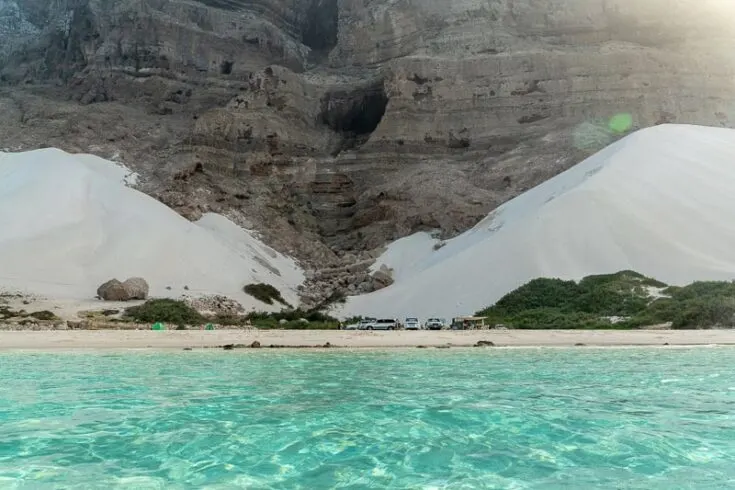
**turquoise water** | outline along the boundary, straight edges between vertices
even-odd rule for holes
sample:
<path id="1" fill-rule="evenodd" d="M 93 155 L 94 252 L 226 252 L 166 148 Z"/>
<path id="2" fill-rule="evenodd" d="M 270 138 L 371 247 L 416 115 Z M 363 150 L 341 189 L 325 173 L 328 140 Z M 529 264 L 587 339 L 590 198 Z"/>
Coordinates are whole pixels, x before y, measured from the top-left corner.
<path id="1" fill-rule="evenodd" d="M 587 348 L 548 350 L 401 350 L 385 352 L 344 352 L 264 351 L 91 354 L 0 353 L 0 489 L 163 489 L 224 488 L 273 489 L 383 488 L 398 489 L 718 489 L 735 487 L 735 348 L 601 350 Z"/>

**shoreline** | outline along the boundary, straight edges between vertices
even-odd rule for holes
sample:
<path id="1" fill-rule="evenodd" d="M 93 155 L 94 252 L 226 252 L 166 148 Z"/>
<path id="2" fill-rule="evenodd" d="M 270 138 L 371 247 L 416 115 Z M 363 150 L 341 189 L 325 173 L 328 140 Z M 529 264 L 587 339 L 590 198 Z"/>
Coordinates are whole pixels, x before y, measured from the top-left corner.
<path id="1" fill-rule="evenodd" d="M 263 349 L 273 348 L 340 349 L 366 349 L 474 347 L 479 341 L 491 342 L 494 348 L 528 347 L 682 347 L 735 345 L 735 330 L 485 330 L 463 331 L 404 331 L 382 332 L 322 330 L 217 330 L 213 331 L 195 330 L 182 331 L 122 330 L 35 330 L 31 331 L 0 331 L 0 351 L 30 350 L 35 351 L 102 350 L 167 350 L 171 349 L 216 350 L 228 345 L 236 349 L 250 350 L 252 342 L 258 342 Z"/>

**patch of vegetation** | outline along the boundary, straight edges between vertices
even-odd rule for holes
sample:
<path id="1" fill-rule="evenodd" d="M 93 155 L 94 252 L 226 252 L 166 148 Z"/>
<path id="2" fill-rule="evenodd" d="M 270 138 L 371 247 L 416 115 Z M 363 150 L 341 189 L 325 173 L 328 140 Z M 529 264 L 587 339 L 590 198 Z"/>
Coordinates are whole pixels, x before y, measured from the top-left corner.
<path id="1" fill-rule="evenodd" d="M 46 310 L 38 311 L 29 313 L 25 310 L 13 310 L 6 305 L 0 305 L 0 320 L 5 320 L 13 318 L 21 318 L 28 319 L 27 322 L 32 324 L 31 318 L 37 320 L 45 321 L 60 320 L 53 312 Z"/>
<path id="2" fill-rule="evenodd" d="M 171 299 L 151 299 L 141 305 L 128 308 L 124 311 L 124 318 L 138 322 L 145 323 L 163 322 L 178 325 L 198 325 L 204 323 L 205 319 L 199 312 L 184 302 Z"/>
<path id="3" fill-rule="evenodd" d="M 339 324 L 339 320 L 317 310 L 313 310 L 291 309 L 273 313 L 257 312 L 251 312 L 244 318 L 252 325 L 258 328 L 268 329 L 271 328 L 294 329 L 337 329 Z"/>
<path id="4" fill-rule="evenodd" d="M 5 305 L 0 305 L 0 319 L 6 319 L 11 318 L 17 316 L 16 312 L 15 312 Z"/>
<path id="5" fill-rule="evenodd" d="M 283 298 L 279 290 L 272 285 L 261 283 L 256 284 L 248 284 L 243 288 L 244 292 L 264 303 L 269 305 L 273 305 L 274 301 L 288 307 L 291 307 Z"/>
<path id="6" fill-rule="evenodd" d="M 686 329 L 693 328 L 709 328 L 713 327 L 726 328 L 735 327 L 735 282 L 721 282 L 708 281 L 704 282 L 696 282 L 684 287 L 668 287 L 664 292 L 670 295 L 671 300 L 669 305 L 662 305 L 657 309 L 664 311 L 658 315 L 667 317 L 667 321 L 672 321 L 672 328 Z"/>
<path id="7" fill-rule="evenodd" d="M 508 327 L 519 329 L 607 329 L 614 328 L 616 324 L 605 318 L 594 315 L 581 312 L 563 312 L 555 308 L 535 308 L 511 315 L 504 318 L 502 324 Z"/>
<path id="8" fill-rule="evenodd" d="M 272 313 L 260 312 L 252 312 L 246 315 L 234 315 L 224 314 L 209 316 L 202 315 L 193 308 L 184 302 L 171 299 L 152 299 L 141 305 L 127 308 L 123 315 L 123 321 L 134 321 L 144 323 L 151 323 L 160 322 L 177 325 L 179 330 L 186 329 L 186 326 L 198 326 L 210 323 L 226 326 L 240 327 L 250 325 L 260 328 L 306 329 L 337 329 L 339 324 L 337 319 L 317 310 L 290 309 Z"/>
<path id="9" fill-rule="evenodd" d="M 578 282 L 545 278 L 535 279 L 503 297 L 496 304 L 477 313 L 478 316 L 485 316 L 490 324 L 502 324 L 510 328 L 529 329 L 585 328 L 610 329 L 637 328 L 659 324 L 671 323 L 672 328 L 688 329 L 692 328 L 735 327 L 735 282 L 696 282 L 684 287 L 674 287 L 632 271 L 622 271 L 614 274 L 588 276 Z"/>
<path id="10" fill-rule="evenodd" d="M 209 323 L 225 326 L 244 326 L 248 324 L 247 318 L 241 315 L 225 314 L 217 314 L 207 319 Z"/>
<path id="11" fill-rule="evenodd" d="M 557 279 L 540 278 L 531 281 L 501 298 L 495 305 L 477 313 L 478 316 L 493 316 L 497 315 L 504 316 L 518 314 L 529 310 L 549 308 L 569 311 L 576 298 L 580 295 L 580 288 L 576 282 Z"/>
<path id="12" fill-rule="evenodd" d="M 42 320 L 49 321 L 56 320 L 60 319 L 52 312 L 47 310 L 41 310 L 43 311 L 38 311 L 28 314 L 28 316 L 38 320 Z"/>
<path id="13" fill-rule="evenodd" d="M 344 325 L 349 325 L 356 324 L 360 322 L 366 318 L 362 316 L 351 316 L 353 317 L 349 317 L 344 320 Z"/>
<path id="14" fill-rule="evenodd" d="M 83 318 L 94 320 L 106 321 L 111 320 L 110 316 L 111 317 L 120 313 L 120 310 L 114 309 L 105 309 L 101 310 L 89 310 L 78 312 L 78 315 Z"/>

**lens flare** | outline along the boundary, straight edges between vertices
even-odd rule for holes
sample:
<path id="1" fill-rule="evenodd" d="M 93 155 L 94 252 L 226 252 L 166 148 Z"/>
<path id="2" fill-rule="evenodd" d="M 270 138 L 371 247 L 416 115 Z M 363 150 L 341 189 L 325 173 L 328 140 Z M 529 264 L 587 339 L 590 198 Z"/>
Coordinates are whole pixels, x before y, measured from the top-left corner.
<path id="1" fill-rule="evenodd" d="M 621 113 L 615 115 L 609 120 L 608 124 L 608 128 L 613 132 L 618 134 L 622 134 L 628 132 L 633 126 L 633 116 L 628 113 Z"/>

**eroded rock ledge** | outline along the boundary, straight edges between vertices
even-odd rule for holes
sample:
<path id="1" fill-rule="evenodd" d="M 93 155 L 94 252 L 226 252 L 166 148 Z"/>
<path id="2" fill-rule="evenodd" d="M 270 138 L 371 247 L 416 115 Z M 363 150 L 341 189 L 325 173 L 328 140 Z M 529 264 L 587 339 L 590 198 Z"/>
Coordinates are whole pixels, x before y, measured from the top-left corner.
<path id="1" fill-rule="evenodd" d="M 221 212 L 244 225 L 259 229 L 274 247 L 331 271 L 344 268 L 347 256 L 360 263 L 388 241 L 418 230 L 437 230 L 446 237 L 466 229 L 499 204 L 563 170 L 622 135 L 607 124 L 615 114 L 630 114 L 634 123 L 622 131 L 668 122 L 731 126 L 734 113 L 732 5 L 716 0 L 571 0 L 419 1 L 415 2 L 310 0 L 295 3 L 282 0 L 68 0 L 0 0 L 0 148 L 36 148 L 43 144 L 119 158 L 145 175 L 143 189 L 193 220 L 206 211 Z"/>

